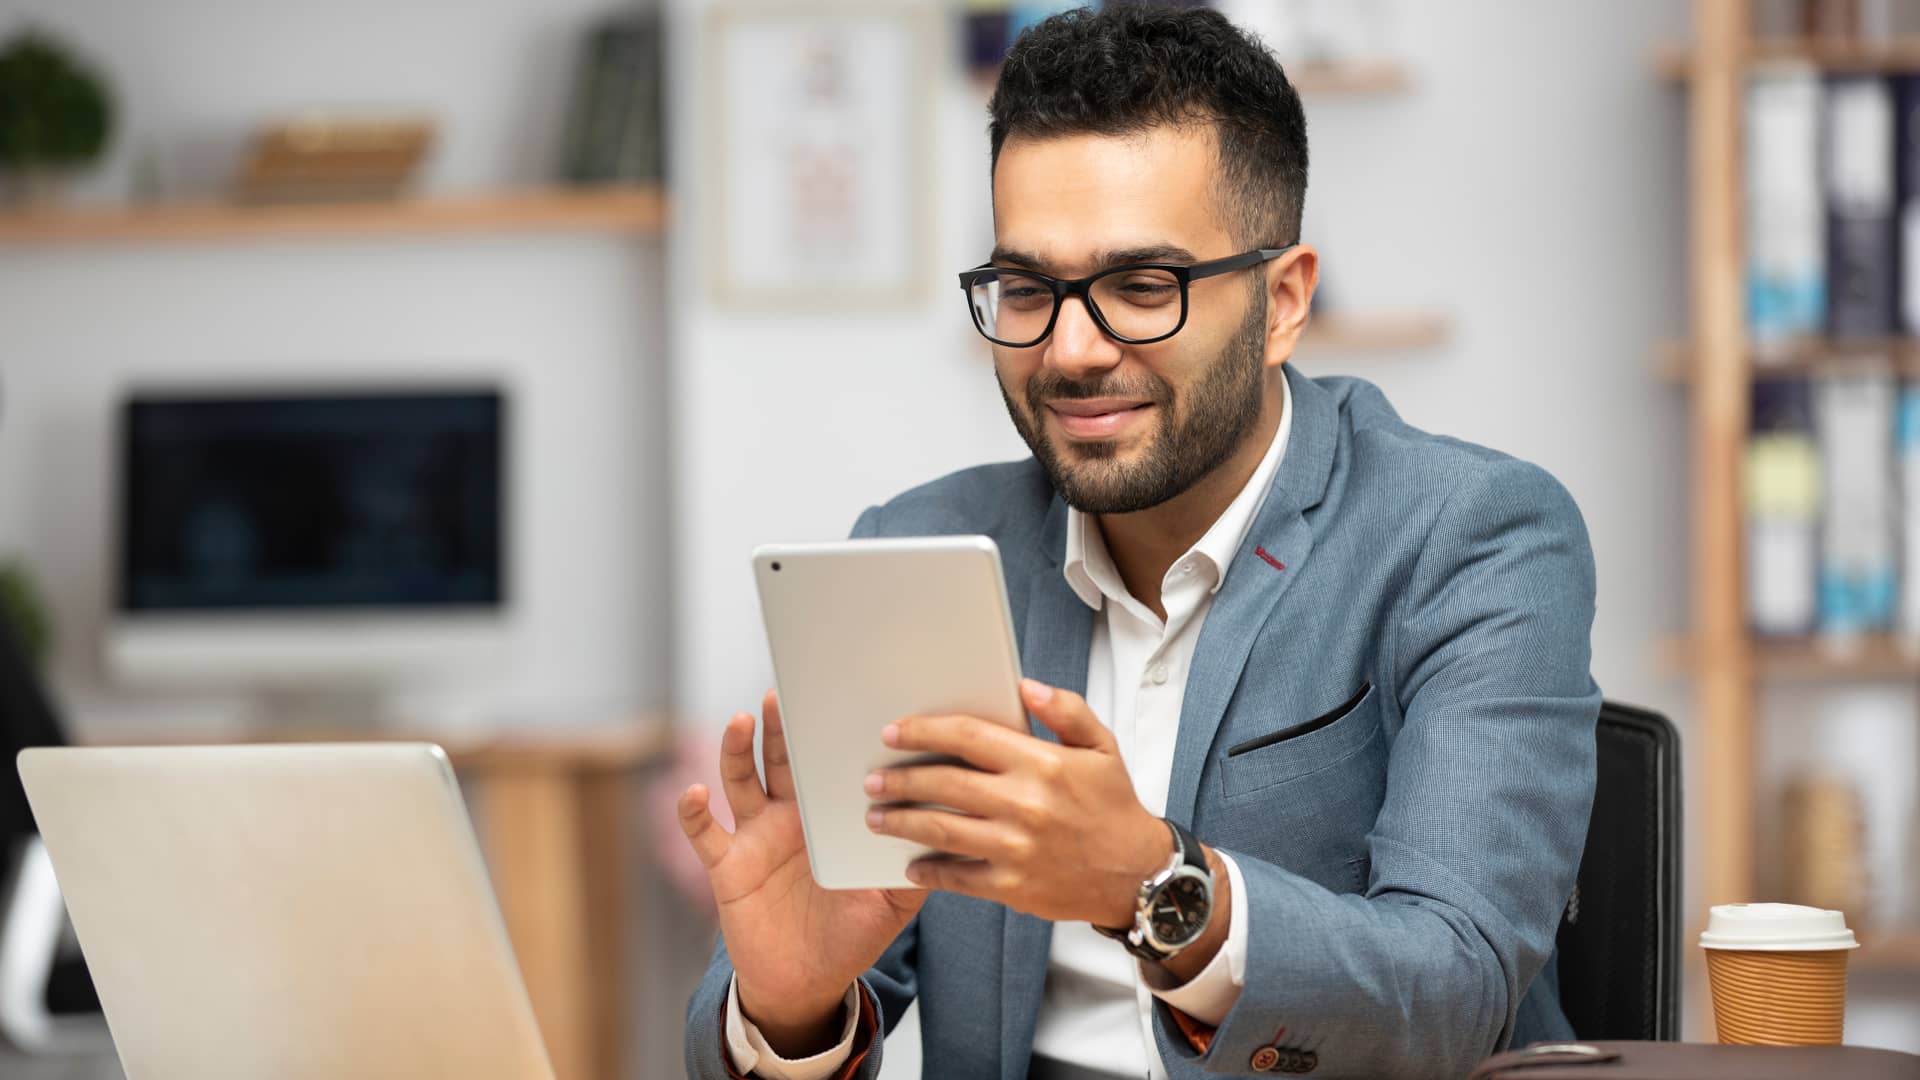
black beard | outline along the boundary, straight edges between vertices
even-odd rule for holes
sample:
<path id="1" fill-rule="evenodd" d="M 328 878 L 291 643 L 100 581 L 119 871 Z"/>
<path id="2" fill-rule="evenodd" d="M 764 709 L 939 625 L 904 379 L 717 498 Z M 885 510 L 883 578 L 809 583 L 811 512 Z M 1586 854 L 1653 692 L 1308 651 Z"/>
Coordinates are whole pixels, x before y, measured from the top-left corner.
<path id="1" fill-rule="evenodd" d="M 1016 406 L 1003 381 L 997 380 L 1013 424 L 1049 477 L 1055 490 L 1069 506 L 1088 514 L 1124 514 L 1152 508 L 1180 495 L 1225 462 L 1259 422 L 1264 387 L 1265 297 L 1250 312 L 1232 341 L 1214 358 L 1191 391 L 1184 421 L 1176 424 L 1173 389 L 1164 379 L 1148 374 L 1149 382 L 1132 387 L 1111 379 L 1080 384 L 1043 369 L 1028 382 L 1025 409 Z M 1042 419 L 1048 401 L 1108 397 L 1150 400 L 1159 409 L 1159 427 L 1138 463 L 1124 466 L 1113 462 L 1117 445 L 1106 441 L 1077 444 L 1077 456 L 1088 460 L 1074 465 L 1063 462 L 1057 447 L 1047 437 Z"/>

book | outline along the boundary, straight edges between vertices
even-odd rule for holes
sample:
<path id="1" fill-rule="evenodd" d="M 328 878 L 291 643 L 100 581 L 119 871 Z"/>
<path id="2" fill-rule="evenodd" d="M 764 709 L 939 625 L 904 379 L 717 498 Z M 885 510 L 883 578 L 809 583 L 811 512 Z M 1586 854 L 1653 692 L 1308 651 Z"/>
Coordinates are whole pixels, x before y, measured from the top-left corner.
<path id="1" fill-rule="evenodd" d="M 1896 178 L 1897 256 L 1895 271 L 1900 331 L 1907 336 L 1920 336 L 1920 75 L 1899 77 L 1893 80 L 1895 104 L 1894 164 Z"/>
<path id="2" fill-rule="evenodd" d="M 1834 337 L 1889 337 L 1897 327 L 1895 295 L 1897 254 L 1895 219 L 1895 168 L 1896 127 L 1893 93 L 1887 80 L 1873 75 L 1830 78 L 1825 89 L 1826 136 L 1824 173 L 1827 221 L 1827 331 Z"/>
<path id="3" fill-rule="evenodd" d="M 1749 336 L 1760 363 L 1780 354 L 1793 339 L 1822 333 L 1826 320 L 1826 219 L 1819 154 L 1823 85 L 1812 67 L 1791 66 L 1768 70 L 1751 78 L 1746 90 L 1744 175 L 1747 315 Z"/>
<path id="4" fill-rule="evenodd" d="M 1752 424 L 1743 470 L 1747 547 L 1745 584 L 1749 626 L 1758 635 L 1800 636 L 1812 633 L 1816 626 L 1820 492 L 1820 456 L 1814 432 L 1810 386 L 1803 378 L 1759 381 L 1753 385 Z"/>
<path id="5" fill-rule="evenodd" d="M 1920 383 L 1908 382 L 1901 387 L 1895 429 L 1895 448 L 1900 491 L 1901 574 L 1898 625 L 1899 635 L 1909 649 L 1920 649 Z"/>
<path id="6" fill-rule="evenodd" d="M 666 171 L 665 112 L 661 18 L 656 14 L 644 12 L 617 16 L 593 27 L 583 45 L 570 103 L 564 143 L 563 178 L 574 184 L 648 184 L 664 182 Z"/>
<path id="7" fill-rule="evenodd" d="M 1888 370 L 1819 376 L 1814 385 L 1815 415 L 1822 461 L 1822 506 L 1819 584 L 1819 633 L 1843 643 L 1866 633 L 1892 629 L 1896 587 L 1896 495 L 1893 452 L 1895 380 Z"/>

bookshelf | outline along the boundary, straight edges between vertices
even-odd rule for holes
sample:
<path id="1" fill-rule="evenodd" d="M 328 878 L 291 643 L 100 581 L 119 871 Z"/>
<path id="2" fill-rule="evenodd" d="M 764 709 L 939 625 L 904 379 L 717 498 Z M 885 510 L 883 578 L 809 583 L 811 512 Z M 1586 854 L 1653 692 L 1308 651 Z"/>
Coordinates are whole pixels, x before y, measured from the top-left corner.
<path id="1" fill-rule="evenodd" d="M 1690 48 L 1662 50 L 1655 62 L 1661 75 L 1684 80 L 1688 95 L 1688 254 L 1690 338 L 1658 348 L 1654 368 L 1689 392 L 1692 526 L 1690 582 L 1692 624 L 1686 639 L 1662 645 L 1662 660 L 1693 679 L 1699 736 L 1692 743 L 1703 790 L 1698 863 L 1704 870 L 1697 910 L 1704 916 L 1706 905 L 1757 899 L 1758 743 L 1755 703 L 1765 684 L 1778 682 L 1920 680 L 1920 652 L 1889 636 L 1871 636 L 1842 645 L 1817 639 L 1760 639 L 1748 632 L 1745 601 L 1742 476 L 1752 385 L 1762 379 L 1873 368 L 1920 376 L 1920 343 L 1905 339 L 1802 339 L 1757 358 L 1746 337 L 1742 144 L 1745 83 L 1752 72 L 1788 61 L 1829 73 L 1920 73 L 1920 37 L 1868 42 L 1755 37 L 1753 0 L 1694 0 L 1694 43 Z M 1910 928 L 1875 933 L 1863 928 L 1856 968 L 1910 975 L 1920 970 L 1920 936 Z"/>
<path id="2" fill-rule="evenodd" d="M 49 246 L 194 243 L 378 236 L 493 234 L 552 231 L 595 231 L 655 235 L 663 232 L 666 215 L 665 195 L 655 188 L 592 188 L 588 189 L 543 189 L 473 195 L 423 197 L 383 201 L 273 205 L 217 203 L 162 203 L 103 208 L 52 208 L 0 213 L 0 249 Z"/>
<path id="3" fill-rule="evenodd" d="M 1783 639 L 1754 638 L 1751 644 L 1752 670 L 1756 680 L 1784 682 L 1853 681 L 1920 681 L 1920 644 L 1904 642 L 1890 635 L 1876 634 L 1845 642 L 1833 642 L 1815 638 Z M 1683 638 L 1671 640 L 1662 644 L 1661 667 L 1670 672 L 1682 675 L 1695 669 L 1698 663 L 1695 643 Z"/>
<path id="4" fill-rule="evenodd" d="M 1746 40 L 1733 55 L 1738 63 L 1755 67 L 1784 63 L 1810 64 L 1832 74 L 1897 74 L 1920 70 L 1920 36 L 1906 35 L 1879 40 L 1779 37 Z M 1679 80 L 1691 79 L 1695 73 L 1695 52 L 1680 48 L 1669 48 L 1656 54 L 1656 67 L 1663 77 Z"/>
<path id="5" fill-rule="evenodd" d="M 1788 342 L 1762 356 L 1749 352 L 1745 358 L 1750 378 L 1756 381 L 1864 371 L 1888 371 L 1907 378 L 1920 378 L 1920 338 L 1809 338 Z M 1670 342 L 1660 346 L 1655 359 L 1657 372 L 1668 381 L 1686 383 L 1695 377 L 1696 349 L 1688 342 Z"/>

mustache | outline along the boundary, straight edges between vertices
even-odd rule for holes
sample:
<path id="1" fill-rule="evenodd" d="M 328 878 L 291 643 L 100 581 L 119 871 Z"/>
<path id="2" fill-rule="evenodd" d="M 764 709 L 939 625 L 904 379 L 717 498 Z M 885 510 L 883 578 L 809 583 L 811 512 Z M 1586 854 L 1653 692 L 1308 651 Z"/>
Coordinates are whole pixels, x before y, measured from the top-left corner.
<path id="1" fill-rule="evenodd" d="M 1090 381 L 1076 381 L 1055 373 L 1041 372 L 1029 379 L 1026 396 L 1031 407 L 1038 408 L 1052 400 L 1082 400 L 1106 397 L 1145 400 L 1158 405 L 1168 404 L 1172 397 L 1170 385 L 1160 380 L 1127 380 L 1106 376 Z"/>

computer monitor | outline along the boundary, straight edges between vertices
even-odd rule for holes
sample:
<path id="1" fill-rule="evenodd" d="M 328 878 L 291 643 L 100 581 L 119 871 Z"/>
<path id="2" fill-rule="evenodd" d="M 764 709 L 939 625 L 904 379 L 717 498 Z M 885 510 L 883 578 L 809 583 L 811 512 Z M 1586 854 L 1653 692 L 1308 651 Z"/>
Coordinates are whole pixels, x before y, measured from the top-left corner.
<path id="1" fill-rule="evenodd" d="M 462 387 L 284 392 L 136 393 L 122 405 L 119 428 L 117 591 L 104 652 L 111 675 L 144 686 L 243 686 L 284 694 L 379 693 L 453 667 L 498 662 L 507 649 L 507 401 L 498 387 Z"/>

